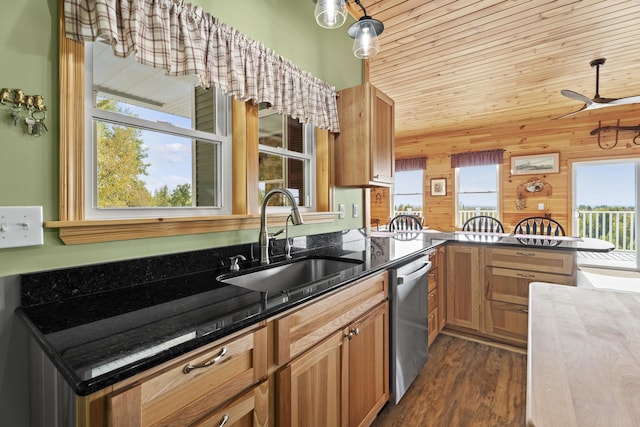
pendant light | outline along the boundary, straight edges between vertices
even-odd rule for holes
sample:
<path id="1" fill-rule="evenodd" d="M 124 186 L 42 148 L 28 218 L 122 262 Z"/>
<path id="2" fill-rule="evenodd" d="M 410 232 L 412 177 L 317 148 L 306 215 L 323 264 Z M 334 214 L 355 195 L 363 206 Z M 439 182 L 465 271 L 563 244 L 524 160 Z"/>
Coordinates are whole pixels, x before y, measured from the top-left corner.
<path id="1" fill-rule="evenodd" d="M 337 28 L 343 25 L 346 20 L 347 14 L 344 0 L 317 0 L 314 14 L 316 21 L 321 27 L 329 29 Z"/>
<path id="2" fill-rule="evenodd" d="M 353 48 L 354 55 L 361 59 L 366 59 L 375 56 L 379 51 L 380 47 L 378 37 L 384 31 L 384 26 L 382 22 L 367 15 L 365 7 L 361 4 L 360 0 L 353 0 L 363 10 L 363 16 L 356 22 L 350 26 L 347 32 L 350 37 L 354 39 Z M 349 0 L 314 0 L 316 3 L 315 14 L 316 22 L 321 26 L 325 28 L 336 28 L 340 26 L 345 22 L 347 13 L 345 5 Z"/>

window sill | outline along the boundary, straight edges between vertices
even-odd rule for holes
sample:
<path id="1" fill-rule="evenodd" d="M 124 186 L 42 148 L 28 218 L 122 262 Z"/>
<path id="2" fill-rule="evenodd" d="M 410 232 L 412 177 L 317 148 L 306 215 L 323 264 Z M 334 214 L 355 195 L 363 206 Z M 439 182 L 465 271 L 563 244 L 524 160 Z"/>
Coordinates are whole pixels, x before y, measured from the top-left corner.
<path id="1" fill-rule="evenodd" d="M 58 228 L 61 240 L 67 245 L 129 240 L 145 238 L 160 237 L 251 229 L 260 229 L 260 216 L 252 215 L 227 215 L 229 216 L 201 217 L 159 218 L 104 220 L 69 221 L 49 221 L 44 224 L 45 228 Z M 333 221 L 338 212 L 315 212 L 303 214 L 305 224 L 329 223 Z M 283 226 L 290 212 L 268 214 L 268 225 L 273 226 Z"/>

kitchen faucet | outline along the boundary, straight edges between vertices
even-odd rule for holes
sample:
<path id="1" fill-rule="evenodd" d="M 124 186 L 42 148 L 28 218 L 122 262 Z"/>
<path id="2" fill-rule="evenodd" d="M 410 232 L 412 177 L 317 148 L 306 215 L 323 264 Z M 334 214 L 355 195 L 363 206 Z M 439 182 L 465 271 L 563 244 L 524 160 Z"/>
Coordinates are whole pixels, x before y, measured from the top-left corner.
<path id="1" fill-rule="evenodd" d="M 259 242 L 261 253 L 260 264 L 269 264 L 269 239 L 270 237 L 267 231 L 266 209 L 268 202 L 272 196 L 279 193 L 288 198 L 291 205 L 291 215 L 287 218 L 285 226 L 286 228 L 290 217 L 293 225 L 299 225 L 304 223 L 294 196 L 290 191 L 284 188 L 275 188 L 267 193 L 263 201 L 261 211 L 261 224 L 259 236 Z M 288 241 L 288 231 L 286 237 Z"/>

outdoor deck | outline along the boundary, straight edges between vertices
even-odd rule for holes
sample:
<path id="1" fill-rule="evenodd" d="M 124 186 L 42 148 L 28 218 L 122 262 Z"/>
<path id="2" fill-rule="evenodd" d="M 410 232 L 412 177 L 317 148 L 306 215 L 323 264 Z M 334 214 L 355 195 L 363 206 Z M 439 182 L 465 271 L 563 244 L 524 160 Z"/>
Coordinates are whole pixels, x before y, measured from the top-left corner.
<path id="1" fill-rule="evenodd" d="M 636 252 L 615 250 L 610 252 L 585 252 L 579 251 L 577 261 L 579 266 L 590 266 L 604 268 L 619 268 L 636 269 Z"/>

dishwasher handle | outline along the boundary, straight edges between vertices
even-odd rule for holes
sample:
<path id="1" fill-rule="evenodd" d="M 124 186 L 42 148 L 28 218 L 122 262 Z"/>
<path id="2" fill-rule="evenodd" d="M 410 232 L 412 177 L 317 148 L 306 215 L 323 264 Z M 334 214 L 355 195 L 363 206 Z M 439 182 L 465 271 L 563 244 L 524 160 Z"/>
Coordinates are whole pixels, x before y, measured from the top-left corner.
<path id="1" fill-rule="evenodd" d="M 426 261 L 421 267 L 414 271 L 408 274 L 404 275 L 399 275 L 397 278 L 397 284 L 400 285 L 412 281 L 428 272 L 432 265 L 431 261 Z"/>

